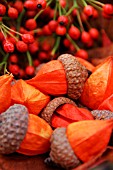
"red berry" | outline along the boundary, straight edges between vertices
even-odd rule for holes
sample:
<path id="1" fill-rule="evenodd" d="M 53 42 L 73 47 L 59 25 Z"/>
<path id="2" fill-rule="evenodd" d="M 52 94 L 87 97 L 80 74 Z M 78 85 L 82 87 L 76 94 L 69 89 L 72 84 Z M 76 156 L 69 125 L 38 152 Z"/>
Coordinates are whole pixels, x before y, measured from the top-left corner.
<path id="1" fill-rule="evenodd" d="M 19 33 L 20 32 L 22 34 L 27 34 L 28 32 L 24 27 L 20 27 Z"/>
<path id="2" fill-rule="evenodd" d="M 80 30 L 76 27 L 72 25 L 69 30 L 68 32 L 71 38 L 75 40 L 77 40 L 80 36 Z"/>
<path id="3" fill-rule="evenodd" d="M 2 4 L 0 4 L 0 16 L 4 16 L 6 12 L 6 7 Z"/>
<path id="4" fill-rule="evenodd" d="M 43 10 L 41 9 L 45 9 L 47 4 L 46 5 L 46 0 L 37 0 L 37 8 Z"/>
<path id="5" fill-rule="evenodd" d="M 59 0 L 60 6 L 64 8 L 66 7 L 66 0 Z"/>
<path id="6" fill-rule="evenodd" d="M 77 16 L 77 9 L 75 8 L 72 12 L 72 16 L 74 17 Z"/>
<path id="7" fill-rule="evenodd" d="M 23 2 L 19 0 L 16 0 L 13 6 L 15 6 L 13 7 L 17 9 L 19 13 L 21 13 L 23 9 Z"/>
<path id="8" fill-rule="evenodd" d="M 19 66 L 15 64 L 10 64 L 8 68 L 11 73 L 15 75 L 18 75 L 19 73 Z"/>
<path id="9" fill-rule="evenodd" d="M 40 51 L 38 54 L 38 59 L 41 61 L 47 61 L 48 59 L 48 53 L 44 52 L 45 51 Z"/>
<path id="10" fill-rule="evenodd" d="M 36 67 L 40 65 L 40 61 L 37 59 L 36 58 L 33 62 L 33 65 Z"/>
<path id="11" fill-rule="evenodd" d="M 95 28 L 91 28 L 89 31 L 89 33 L 92 39 L 98 39 L 99 35 L 99 31 Z"/>
<path id="12" fill-rule="evenodd" d="M 85 31 L 83 31 L 81 35 L 81 41 L 86 44 L 91 40 L 91 37 L 89 33 Z"/>
<path id="13" fill-rule="evenodd" d="M 56 29 L 56 34 L 60 36 L 64 36 L 65 35 L 67 30 L 66 31 L 66 27 L 59 25 L 58 25 Z"/>
<path id="14" fill-rule="evenodd" d="M 88 17 L 92 17 L 94 12 L 94 10 L 93 6 L 89 5 L 88 5 L 86 6 L 85 6 L 83 11 Z"/>
<path id="15" fill-rule="evenodd" d="M 82 58 L 86 60 L 88 59 L 88 54 L 84 49 L 80 49 L 80 51 L 79 49 L 75 55 L 76 56 Z"/>
<path id="16" fill-rule="evenodd" d="M 68 48 L 71 44 L 69 40 L 66 38 L 65 38 L 63 42 L 64 46 Z"/>
<path id="17" fill-rule="evenodd" d="M 64 15 L 62 15 L 58 17 L 58 23 L 62 26 L 66 26 L 68 23 L 68 17 Z"/>
<path id="18" fill-rule="evenodd" d="M 23 78 L 25 75 L 25 71 L 23 69 L 19 69 L 19 78 Z"/>
<path id="19" fill-rule="evenodd" d="M 93 17 L 94 19 L 98 18 L 99 15 L 97 10 L 95 9 L 94 8 Z"/>
<path id="20" fill-rule="evenodd" d="M 25 73 L 30 76 L 34 75 L 35 70 L 33 66 L 27 66 L 25 70 Z"/>
<path id="21" fill-rule="evenodd" d="M 83 12 L 82 11 L 80 16 L 83 23 L 84 22 L 88 20 L 88 16 Z"/>
<path id="22" fill-rule="evenodd" d="M 37 1 L 29 0 L 28 0 L 24 2 L 24 8 L 28 10 L 36 10 L 37 8 Z"/>
<path id="23" fill-rule="evenodd" d="M 51 50 L 51 46 L 49 42 L 46 40 L 44 40 L 41 45 L 41 49 L 44 51 L 50 51 Z"/>
<path id="24" fill-rule="evenodd" d="M 32 30 L 36 29 L 37 25 L 36 21 L 34 20 L 36 19 L 28 19 L 25 24 L 25 27 L 30 30 Z"/>
<path id="25" fill-rule="evenodd" d="M 104 12 L 102 12 L 102 16 L 107 19 L 111 19 L 112 17 L 112 15 L 109 15 Z"/>
<path id="26" fill-rule="evenodd" d="M 48 25 L 46 25 L 42 28 L 43 34 L 44 35 L 51 35 L 52 34 L 51 30 L 50 30 Z"/>
<path id="27" fill-rule="evenodd" d="M 12 54 L 9 59 L 11 63 L 16 63 L 14 64 L 18 63 L 18 58 L 16 54 Z"/>
<path id="28" fill-rule="evenodd" d="M 18 41 L 16 44 L 16 47 L 19 52 L 26 52 L 28 49 L 28 45 L 22 41 Z"/>
<path id="29" fill-rule="evenodd" d="M 3 47 L 5 52 L 8 53 L 12 53 L 14 51 L 14 47 L 13 43 L 12 43 L 9 41 L 5 40 L 3 43 Z"/>
<path id="30" fill-rule="evenodd" d="M 113 5 L 109 4 L 105 4 L 103 7 L 103 12 L 109 15 L 112 15 L 113 13 Z"/>
<path id="31" fill-rule="evenodd" d="M 32 54 L 36 53 L 39 49 L 39 45 L 38 41 L 34 41 L 33 43 L 28 45 L 28 48 L 31 54 Z"/>
<path id="32" fill-rule="evenodd" d="M 11 36 L 7 38 L 8 41 L 15 45 L 17 41 L 12 37 Z"/>
<path id="33" fill-rule="evenodd" d="M 22 37 L 22 41 L 28 44 L 35 42 L 34 41 L 34 37 L 30 34 L 23 34 Z"/>
<path id="34" fill-rule="evenodd" d="M 56 28 L 58 24 L 59 23 L 55 20 L 51 20 L 48 24 L 49 28 L 51 31 L 51 32 L 55 32 Z"/>
<path id="35" fill-rule="evenodd" d="M 18 12 L 16 8 L 10 7 L 9 6 L 8 12 L 8 16 L 13 19 L 17 19 L 18 17 Z"/>
<path id="36" fill-rule="evenodd" d="M 37 13 L 37 11 L 36 10 L 32 11 L 34 10 L 30 10 L 26 11 L 26 16 L 29 18 L 34 18 Z"/>

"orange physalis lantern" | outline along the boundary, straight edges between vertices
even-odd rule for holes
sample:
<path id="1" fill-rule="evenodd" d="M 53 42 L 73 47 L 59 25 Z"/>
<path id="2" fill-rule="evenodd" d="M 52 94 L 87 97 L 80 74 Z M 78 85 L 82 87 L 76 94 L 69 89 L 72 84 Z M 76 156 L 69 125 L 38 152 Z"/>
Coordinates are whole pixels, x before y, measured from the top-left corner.
<path id="1" fill-rule="evenodd" d="M 11 91 L 11 98 L 12 104 L 17 103 L 25 105 L 28 109 L 30 113 L 35 114 L 39 114 L 41 110 L 45 107 L 50 100 L 50 97 L 49 96 L 44 94 L 34 87 L 26 83 L 24 80 L 21 79 L 19 80 L 12 86 Z"/>
<path id="2" fill-rule="evenodd" d="M 17 151 L 17 152 L 27 155 L 34 155 L 46 153 L 48 150 L 49 152 L 50 144 L 50 138 L 52 134 L 52 130 L 48 123 L 44 120 L 37 116 L 32 114 L 29 114 L 29 118 L 27 131 L 26 135 L 19 148 Z"/>
<path id="3" fill-rule="evenodd" d="M 95 70 L 90 76 L 85 83 L 84 87 L 83 92 L 80 99 L 82 103 L 83 104 L 92 109 L 97 109 L 100 104 L 107 98 L 112 94 L 113 94 L 113 57 L 110 57 L 107 59 L 102 63 L 95 68 Z"/>
<path id="4" fill-rule="evenodd" d="M 46 94 L 58 95 L 62 94 L 66 94 L 67 92 L 67 85 L 65 72 L 63 66 L 61 62 L 57 60 L 52 60 L 54 61 L 51 61 L 43 65 L 35 77 L 29 80 L 27 80 L 27 83 L 31 85 L 32 85 L 37 88 L 41 91 Z"/>
<path id="5" fill-rule="evenodd" d="M 102 152 L 107 146 L 109 142 L 111 136 L 113 125 L 113 120 L 91 120 L 87 121 L 82 121 L 74 123 L 68 125 L 66 132 L 67 137 L 72 148 L 77 157 L 84 162 L 86 162 L 93 158 L 98 154 Z"/>
<path id="6" fill-rule="evenodd" d="M 11 103 L 11 82 L 13 79 L 13 75 L 11 74 L 6 74 L 2 76 L 0 76 L 0 113 L 4 112 L 10 105 Z"/>
<path id="7" fill-rule="evenodd" d="M 56 110 L 52 116 L 51 125 L 56 128 L 57 127 L 65 127 L 71 123 L 74 122 L 85 120 L 92 120 L 94 119 L 91 113 L 91 112 L 86 109 L 77 107 L 77 106 L 70 104 L 65 104 L 59 107 Z"/>

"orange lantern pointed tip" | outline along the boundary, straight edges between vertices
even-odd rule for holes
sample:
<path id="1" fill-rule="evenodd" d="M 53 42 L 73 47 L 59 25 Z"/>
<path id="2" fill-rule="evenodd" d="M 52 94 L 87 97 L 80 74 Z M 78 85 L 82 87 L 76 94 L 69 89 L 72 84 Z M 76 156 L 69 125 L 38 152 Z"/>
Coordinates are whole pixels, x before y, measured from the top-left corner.
<path id="1" fill-rule="evenodd" d="M 62 94 L 66 94 L 67 92 L 67 84 L 65 72 L 64 68 L 61 62 L 57 60 L 53 60 L 43 65 L 35 77 L 31 79 L 26 81 L 29 84 L 35 87 L 41 91 L 46 94 L 56 95 L 57 96 Z"/>
<path id="2" fill-rule="evenodd" d="M 113 93 L 113 78 L 112 80 L 113 74 L 113 57 L 111 56 L 110 56 L 102 63 L 96 67 L 95 68 L 94 72 L 92 73 L 85 83 L 84 87 L 83 92 L 80 98 L 81 103 L 88 107 L 92 109 L 97 109 L 100 104 L 108 97 Z"/>
<path id="3" fill-rule="evenodd" d="M 102 152 L 107 146 L 109 142 L 111 135 L 113 127 L 113 119 L 109 120 L 94 120 L 82 121 L 74 123 L 68 125 L 66 133 L 67 137 L 72 148 L 74 152 L 78 157 L 78 158 L 84 162 L 86 162 L 93 158 L 98 154 Z"/>

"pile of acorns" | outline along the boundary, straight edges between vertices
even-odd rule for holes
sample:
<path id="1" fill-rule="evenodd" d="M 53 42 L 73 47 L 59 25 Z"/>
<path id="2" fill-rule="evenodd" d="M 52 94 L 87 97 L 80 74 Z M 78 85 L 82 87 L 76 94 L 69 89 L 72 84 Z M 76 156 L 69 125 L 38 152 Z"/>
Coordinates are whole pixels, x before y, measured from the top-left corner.
<path id="1" fill-rule="evenodd" d="M 44 161 L 48 163 L 48 160 L 53 162 L 57 165 L 67 169 L 74 168 L 94 158 L 106 149 L 108 145 L 113 145 L 112 141 L 113 117 L 112 97 L 113 91 L 112 81 L 113 67 L 112 68 L 113 61 L 113 57 L 110 57 L 98 66 L 93 69 L 88 76 L 88 68 L 91 68 L 91 64 L 87 62 L 87 69 L 84 65 L 80 63 L 76 57 L 69 54 L 64 54 L 59 56 L 57 60 L 50 61 L 43 65 L 38 71 L 35 77 L 26 81 L 20 79 L 16 81 L 13 77 L 13 75 L 9 73 L 0 77 L 0 124 L 0 154 L 9 154 L 16 152 L 26 155 L 36 155 L 50 152 L 50 158 Z"/>
<path id="2" fill-rule="evenodd" d="M 46 63 L 52 59 L 57 59 L 59 55 L 64 53 L 68 53 L 79 57 L 87 60 L 89 56 L 88 57 L 87 49 L 97 46 L 102 46 L 101 38 L 101 32 L 97 28 L 93 27 L 90 21 L 95 21 L 100 15 L 105 18 L 108 19 L 112 18 L 113 12 L 113 5 L 108 3 L 104 4 L 96 0 L 74 0 L 70 1 L 62 0 L 14 0 L 1 0 L 0 3 L 0 75 L 2 75 L 5 68 L 14 75 L 16 79 L 22 78 L 23 79 L 28 79 L 34 76 L 36 67 L 42 63 Z"/>

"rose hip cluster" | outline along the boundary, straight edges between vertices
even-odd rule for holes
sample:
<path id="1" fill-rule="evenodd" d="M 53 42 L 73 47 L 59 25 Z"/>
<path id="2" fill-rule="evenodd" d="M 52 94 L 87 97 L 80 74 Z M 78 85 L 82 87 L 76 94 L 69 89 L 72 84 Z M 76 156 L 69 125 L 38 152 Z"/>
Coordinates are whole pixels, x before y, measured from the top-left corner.
<path id="1" fill-rule="evenodd" d="M 1 45 L 0 50 L 1 60 L 0 69 L 1 75 L 3 72 L 3 65 L 7 66 L 8 71 L 12 72 L 14 76 L 18 78 L 22 78 L 26 79 L 34 76 L 35 72 L 35 68 L 41 64 L 48 61 L 52 59 L 56 59 L 59 54 L 63 53 L 68 52 L 74 55 L 87 60 L 88 56 L 86 49 L 92 47 L 95 41 L 99 36 L 99 31 L 95 28 L 93 28 L 89 25 L 88 20 L 95 19 L 99 16 L 98 11 L 99 8 L 102 12 L 103 17 L 110 19 L 113 14 L 113 6 L 110 4 L 104 4 L 98 1 L 92 0 L 75 0 L 71 1 L 61 0 L 29 0 L 21 1 L 23 0 L 10 1 L 6 0 L 0 2 L 0 43 Z"/>

